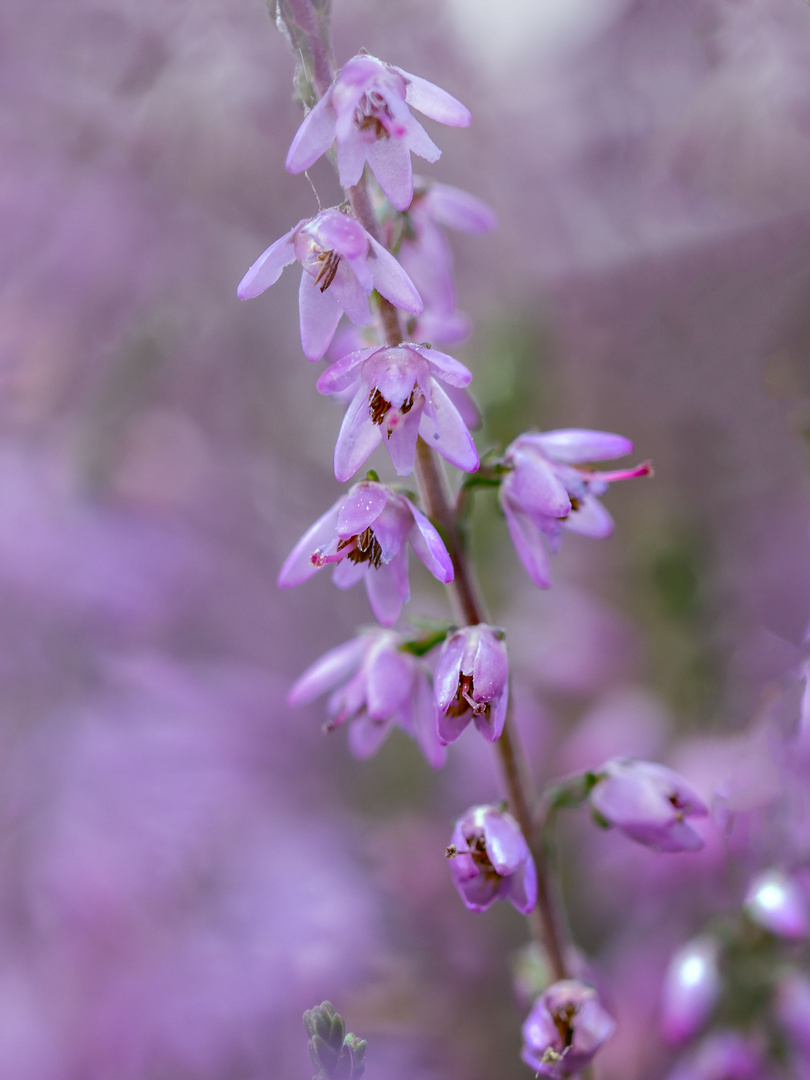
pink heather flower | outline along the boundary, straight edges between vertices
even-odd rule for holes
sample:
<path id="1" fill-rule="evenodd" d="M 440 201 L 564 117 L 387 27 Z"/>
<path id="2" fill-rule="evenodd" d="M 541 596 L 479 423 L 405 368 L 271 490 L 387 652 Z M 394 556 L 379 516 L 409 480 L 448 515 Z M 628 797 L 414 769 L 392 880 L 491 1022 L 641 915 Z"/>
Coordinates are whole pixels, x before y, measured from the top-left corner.
<path id="1" fill-rule="evenodd" d="M 336 208 L 330 208 L 309 219 L 304 219 L 267 249 L 250 268 L 238 287 L 238 295 L 243 300 L 257 296 L 277 281 L 285 267 L 298 260 L 303 268 L 299 297 L 300 326 L 303 351 L 309 360 L 315 361 L 322 357 L 331 342 L 343 311 L 357 325 L 367 325 L 371 320 L 368 298 L 374 289 L 396 306 L 414 314 L 420 314 L 423 306 L 415 287 L 395 258 L 352 217 Z"/>
<path id="2" fill-rule="evenodd" d="M 390 630 L 369 630 L 326 653 L 303 673 L 291 688 L 287 700 L 290 705 L 303 704 L 331 690 L 327 705 L 330 730 L 347 722 L 350 749 L 355 758 L 366 759 L 376 752 L 393 727 L 399 727 L 416 740 L 430 765 L 437 768 L 445 764 L 446 752 L 436 735 L 427 674 L 414 656 L 402 650 L 403 638 Z"/>
<path id="3" fill-rule="evenodd" d="M 745 897 L 744 906 L 749 917 L 770 932 L 786 939 L 796 940 L 806 937 L 810 926 L 807 901 L 803 893 L 795 881 L 777 869 L 771 869 L 760 875 L 752 882 Z"/>
<path id="4" fill-rule="evenodd" d="M 538 998 L 522 1028 L 523 1042 L 522 1059 L 540 1075 L 558 1080 L 572 1075 L 582 1070 L 614 1031 L 615 1023 L 602 1006 L 594 989 L 575 980 L 562 980 L 548 987 Z"/>
<path id="5" fill-rule="evenodd" d="M 434 674 L 434 692 L 439 739 L 445 744 L 456 742 L 472 719 L 480 733 L 490 742 L 495 742 L 503 732 L 508 702 L 508 660 L 502 632 L 485 624 L 477 624 L 457 631 L 447 638 L 442 647 Z"/>
<path id="6" fill-rule="evenodd" d="M 353 386 L 357 388 L 345 415 L 335 450 L 335 475 L 340 482 L 351 478 L 384 437 L 397 475 L 406 476 L 413 470 L 417 438 L 421 437 L 443 457 L 458 468 L 471 473 L 478 468 L 478 456 L 472 439 L 458 410 L 441 384 L 464 387 L 472 380 L 469 370 L 453 358 L 427 347 L 404 343 L 398 346 L 359 350 L 344 357 L 325 371 L 318 381 L 317 388 L 323 394 L 339 393 Z"/>
<path id="7" fill-rule="evenodd" d="M 425 305 L 425 310 L 419 321 L 418 340 L 439 340 L 435 333 L 427 332 L 429 326 L 435 323 L 446 341 L 451 334 L 466 336 L 467 318 L 457 311 L 453 253 L 441 226 L 445 226 L 470 235 L 483 235 L 495 226 L 495 215 L 482 201 L 456 187 L 418 181 L 413 201 L 404 216 L 391 218 L 386 222 L 389 239 L 388 248 L 396 252 L 398 259 L 418 289 Z"/>
<path id="8" fill-rule="evenodd" d="M 471 114 L 460 102 L 434 84 L 366 54 L 360 54 L 348 61 L 338 74 L 328 91 L 306 116 L 294 139 L 287 156 L 286 169 L 296 174 L 307 169 L 335 143 L 340 184 L 346 189 L 359 183 L 366 161 L 394 208 L 404 211 L 414 197 L 410 152 L 434 163 L 442 153 L 411 114 L 408 105 L 432 119 L 449 126 L 466 127 L 471 123 Z"/>
<path id="9" fill-rule="evenodd" d="M 682 1043 L 694 1036 L 703 1026 L 711 1014 L 719 998 L 722 986 L 718 963 L 720 948 L 717 939 L 707 933 L 688 942 L 673 955 L 664 978 L 661 1002 L 661 1027 L 665 1038 L 672 1043 Z"/>
<path id="10" fill-rule="evenodd" d="M 511 443 L 504 456 L 503 463 L 507 470 L 501 482 L 500 501 L 516 551 L 532 579 L 541 589 L 550 587 L 550 566 L 544 543 L 555 553 L 559 548 L 564 528 L 595 538 L 605 538 L 613 532 L 613 521 L 596 497 L 605 493 L 611 481 L 652 474 L 649 463 L 619 471 L 597 471 L 586 463 L 622 456 L 632 451 L 632 443 L 621 436 L 604 432 L 576 429 L 564 429 L 540 433 L 524 433 Z"/>
<path id="11" fill-rule="evenodd" d="M 283 564 L 277 583 L 282 588 L 295 586 L 306 580 L 327 564 L 335 563 L 333 581 L 340 589 L 347 589 L 364 577 L 372 612 L 383 626 L 393 626 L 409 596 L 406 540 L 432 574 L 441 582 L 448 583 L 453 579 L 452 561 L 436 529 L 408 498 L 375 481 L 362 481 L 356 484 L 307 530 Z"/>
<path id="12" fill-rule="evenodd" d="M 618 758 L 610 760 L 597 771 L 599 778 L 589 794 L 591 806 L 601 820 L 619 829 L 632 839 L 655 850 L 672 852 L 701 850 L 705 842 L 686 821 L 686 817 L 705 817 L 708 812 L 707 807 L 687 782 L 672 770 L 656 763 Z"/>
<path id="13" fill-rule="evenodd" d="M 485 911 L 497 900 L 509 900 L 519 912 L 528 913 L 535 907 L 537 892 L 536 869 L 526 841 L 517 823 L 510 813 L 494 806 L 481 805 L 471 808 L 456 822 L 448 851 L 449 865 L 454 884 L 465 906 L 472 911 Z"/>

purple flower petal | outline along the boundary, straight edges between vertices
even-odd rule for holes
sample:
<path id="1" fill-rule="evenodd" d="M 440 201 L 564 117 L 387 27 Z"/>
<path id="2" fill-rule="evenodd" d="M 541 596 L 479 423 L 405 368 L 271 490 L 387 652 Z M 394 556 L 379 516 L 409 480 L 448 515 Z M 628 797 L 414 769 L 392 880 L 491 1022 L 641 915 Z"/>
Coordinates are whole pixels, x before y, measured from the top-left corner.
<path id="1" fill-rule="evenodd" d="M 300 222 L 295 227 L 265 250 L 262 254 L 251 266 L 238 286 L 237 295 L 243 300 L 255 297 L 274 284 L 280 276 L 284 268 L 296 260 L 294 240 L 297 231 L 304 222 Z"/>
<path id="2" fill-rule="evenodd" d="M 415 409 L 402 416 L 396 428 L 387 439 L 387 447 L 396 473 L 400 476 L 408 476 L 413 471 L 417 440 L 419 436 L 421 410 Z"/>
<path id="3" fill-rule="evenodd" d="M 468 127 L 472 120 L 469 110 L 455 98 L 434 84 L 420 77 L 411 74 L 396 66 L 394 69 L 407 81 L 405 99 L 408 104 L 433 120 L 449 126 Z"/>
<path id="4" fill-rule="evenodd" d="M 438 708 L 444 713 L 455 698 L 458 688 L 462 659 L 466 646 L 465 636 L 457 632 L 446 639 L 442 647 L 434 672 L 434 695 Z"/>
<path id="5" fill-rule="evenodd" d="M 610 514 L 595 497 L 585 497 L 578 508 L 570 513 L 563 523 L 564 527 L 570 531 L 595 538 L 606 538 L 613 534 L 614 523 Z"/>
<path id="6" fill-rule="evenodd" d="M 380 719 L 393 714 L 400 708 L 411 693 L 414 679 L 414 668 L 413 659 L 394 648 L 387 646 L 378 650 L 369 671 L 367 683 L 367 700 L 368 712 L 372 718 Z"/>
<path id="7" fill-rule="evenodd" d="M 416 507 L 409 503 L 410 508 L 416 529 L 411 531 L 410 536 L 411 545 L 415 553 L 436 579 L 445 584 L 453 580 L 454 574 L 452 562 L 446 548 L 437 531 L 429 521 Z"/>
<path id="8" fill-rule="evenodd" d="M 371 254 L 369 258 L 369 265 L 375 288 L 394 305 L 412 314 L 420 314 L 423 309 L 422 300 L 410 279 L 393 256 L 371 237 Z"/>
<path id="9" fill-rule="evenodd" d="M 438 384 L 434 382 L 430 402 L 432 416 L 426 407 L 422 414 L 419 429 L 419 433 L 426 443 L 435 450 L 446 460 L 461 470 L 470 473 L 475 472 L 479 466 L 478 454 L 473 440 L 457 410 L 445 392 Z"/>
<path id="10" fill-rule="evenodd" d="M 549 588 L 551 585 L 549 560 L 540 533 L 526 514 L 513 510 L 507 500 L 503 499 L 502 506 L 512 541 L 518 555 L 532 581 L 540 588 Z"/>
<path id="11" fill-rule="evenodd" d="M 413 184 L 410 151 L 408 145 L 403 140 L 379 139 L 369 145 L 366 151 L 368 162 L 381 187 L 395 209 L 403 211 L 410 206 L 413 196 Z"/>
<path id="12" fill-rule="evenodd" d="M 291 173 L 299 173 L 305 171 L 324 153 L 328 150 L 335 138 L 336 117 L 328 93 L 317 102 L 304 119 L 290 147 L 285 164 L 286 170 Z"/>
<path id="13" fill-rule="evenodd" d="M 308 360 L 315 362 L 323 356 L 333 337 L 342 314 L 342 309 L 328 292 L 321 292 L 310 275 L 303 272 L 299 292 L 300 331 L 303 351 Z"/>
<path id="14" fill-rule="evenodd" d="M 375 347 L 351 352 L 334 363 L 322 373 L 316 384 L 317 391 L 322 394 L 327 395 L 340 392 L 348 388 L 358 377 L 358 369 L 365 360 L 379 350 Z"/>
<path id="15" fill-rule="evenodd" d="M 415 351 L 427 361 L 436 376 L 453 387 L 467 387 L 472 379 L 472 374 L 468 368 L 452 357 L 433 348 L 413 347 Z"/>
<path id="16" fill-rule="evenodd" d="M 470 235 L 479 235 L 489 232 L 495 227 L 496 219 L 494 212 L 482 201 L 468 193 L 455 187 L 434 182 L 430 187 L 424 199 L 424 204 L 428 206 L 432 219 L 442 225 Z"/>
<path id="17" fill-rule="evenodd" d="M 359 760 L 365 760 L 374 755 L 385 740 L 392 729 L 393 722 L 390 718 L 383 721 L 373 719 L 367 715 L 361 715 L 349 725 L 348 734 L 349 749 L 353 757 Z"/>
<path id="18" fill-rule="evenodd" d="M 389 493 L 384 485 L 369 481 L 363 481 L 354 485 L 343 499 L 337 504 L 339 509 L 336 521 L 336 531 L 341 538 L 346 539 L 358 535 L 373 524 L 379 518 L 386 506 L 389 499 Z"/>
<path id="19" fill-rule="evenodd" d="M 369 416 L 368 397 L 365 387 L 361 386 L 346 411 L 336 443 L 334 457 L 334 468 L 336 479 L 341 482 L 348 480 L 367 459 L 380 442 L 382 429 L 377 425 L 373 424 Z"/>
<path id="20" fill-rule="evenodd" d="M 409 598 L 407 563 L 407 549 L 404 548 L 389 561 L 376 569 L 370 568 L 366 574 L 365 579 L 368 598 L 372 611 L 382 626 L 392 626 L 396 623 L 403 605 Z"/>
<path id="21" fill-rule="evenodd" d="M 308 529 L 295 546 L 283 565 L 279 574 L 277 583 L 279 588 L 289 588 L 301 583 L 314 575 L 322 564 L 313 560 L 313 553 L 335 543 L 335 527 L 342 502 L 341 498 Z"/>
<path id="22" fill-rule="evenodd" d="M 359 636 L 327 652 L 306 670 L 294 683 L 287 696 L 287 704 L 294 706 L 308 702 L 347 680 L 352 673 L 356 671 L 367 649 L 367 642 Z"/>
<path id="23" fill-rule="evenodd" d="M 503 876 L 513 873 L 521 863 L 528 859 L 530 854 L 528 846 L 515 819 L 511 814 L 490 808 L 484 813 L 484 831 L 487 855 L 496 871 Z"/>
<path id="24" fill-rule="evenodd" d="M 548 455 L 562 462 L 580 463 L 605 460 L 623 456 L 633 451 L 633 443 L 622 436 L 612 433 L 582 429 L 560 429 L 541 433 L 536 433 L 532 436 Z"/>

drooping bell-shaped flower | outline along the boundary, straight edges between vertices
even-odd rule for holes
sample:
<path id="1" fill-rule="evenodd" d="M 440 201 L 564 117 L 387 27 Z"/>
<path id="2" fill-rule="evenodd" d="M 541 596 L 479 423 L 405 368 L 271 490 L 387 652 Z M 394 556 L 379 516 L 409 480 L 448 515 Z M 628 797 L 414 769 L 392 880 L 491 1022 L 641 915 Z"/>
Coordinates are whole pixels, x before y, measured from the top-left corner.
<path id="1" fill-rule="evenodd" d="M 336 208 L 330 208 L 309 219 L 304 219 L 267 249 L 246 273 L 237 290 L 242 300 L 257 296 L 277 281 L 284 268 L 297 260 L 303 269 L 299 294 L 299 308 L 302 349 L 309 360 L 316 361 L 323 356 L 331 341 L 343 312 L 357 325 L 367 325 L 371 320 L 369 297 L 374 289 L 396 306 L 413 314 L 420 314 L 423 306 L 417 290 L 395 258 L 364 229 L 356 219 Z"/>
<path id="2" fill-rule="evenodd" d="M 601 822 L 619 829 L 631 839 L 659 851 L 675 852 L 700 850 L 705 842 L 685 819 L 691 817 L 704 817 L 709 812 L 700 797 L 682 777 L 672 770 L 657 763 L 618 758 L 609 761 L 596 771 L 598 778 L 589 795 L 591 806 Z"/>
<path id="3" fill-rule="evenodd" d="M 300 584 L 328 564 L 336 564 L 332 579 L 339 589 L 347 589 L 364 578 L 372 612 L 383 626 L 393 626 L 409 596 L 407 542 L 434 577 L 445 584 L 453 580 L 453 566 L 449 555 L 436 529 L 408 498 L 375 481 L 362 481 L 356 484 L 313 524 L 296 545 L 283 565 L 278 580 L 279 587 L 286 588 Z"/>
<path id="4" fill-rule="evenodd" d="M 415 739 L 430 765 L 437 768 L 444 764 L 447 752 L 436 735 L 427 673 L 415 656 L 403 650 L 403 638 L 391 630 L 369 630 L 326 653 L 301 675 L 290 690 L 287 701 L 291 706 L 306 703 L 331 690 L 327 705 L 329 731 L 346 723 L 351 752 L 357 758 L 364 759 L 374 755 L 393 727 L 399 727 Z"/>
<path id="5" fill-rule="evenodd" d="M 394 208 L 405 211 L 413 198 L 412 152 L 433 163 L 442 153 L 411 113 L 409 106 L 438 122 L 455 127 L 467 127 L 471 121 L 471 114 L 458 100 L 430 82 L 367 54 L 358 54 L 345 64 L 325 94 L 306 116 L 293 141 L 286 160 L 288 172 L 299 173 L 307 169 L 335 143 L 340 183 L 346 189 L 359 183 L 366 161 Z"/>
<path id="6" fill-rule="evenodd" d="M 413 201 L 405 214 L 391 216 L 383 222 L 387 247 L 396 253 L 401 264 L 420 292 L 425 308 L 418 322 L 417 340 L 439 341 L 435 333 L 427 332 L 436 325 L 446 342 L 453 333 L 451 329 L 454 322 L 456 341 L 468 327 L 468 319 L 457 311 L 453 252 L 444 232 L 445 226 L 475 237 L 490 231 L 495 226 L 495 215 L 482 201 L 462 190 L 448 185 L 429 182 L 417 178 Z"/>
<path id="7" fill-rule="evenodd" d="M 720 996 L 722 984 L 719 968 L 719 942 L 713 935 L 706 934 L 689 941 L 673 955 L 664 978 L 661 1001 L 661 1027 L 665 1038 L 672 1043 L 682 1043 L 694 1036 L 709 1018 Z"/>
<path id="8" fill-rule="evenodd" d="M 529 913 L 535 906 L 537 894 L 536 869 L 527 843 L 514 817 L 507 811 L 494 806 L 482 805 L 470 809 L 456 821 L 450 844 L 447 850 L 450 870 L 454 884 L 465 906 L 472 911 L 485 911 L 497 900 L 508 900 L 522 913 Z"/>
<path id="9" fill-rule="evenodd" d="M 613 520 L 597 498 L 606 492 L 610 482 L 652 474 L 649 462 L 625 470 L 601 471 L 595 469 L 589 463 L 622 456 L 632 451 L 632 443 L 624 437 L 610 433 L 580 429 L 563 429 L 540 433 L 524 433 L 511 443 L 505 453 L 502 463 L 506 470 L 500 485 L 500 501 L 515 548 L 532 580 L 543 589 L 551 585 L 549 561 L 546 546 L 554 553 L 560 548 L 564 528 L 595 538 L 607 538 L 613 531 Z"/>
<path id="10" fill-rule="evenodd" d="M 459 412 L 442 383 L 460 388 L 469 384 L 471 377 L 469 370 L 451 357 L 425 346 L 404 343 L 398 346 L 359 350 L 344 357 L 325 371 L 318 381 L 317 388 L 323 394 L 340 393 L 354 386 L 356 390 L 345 415 L 335 450 L 335 475 L 340 482 L 350 479 L 383 438 L 398 476 L 407 476 L 413 470 L 417 439 L 420 435 L 426 443 L 457 468 L 471 473 L 478 468 L 478 456 L 472 439 Z"/>
<path id="11" fill-rule="evenodd" d="M 748 916 L 771 933 L 790 940 L 798 940 L 807 936 L 810 925 L 807 899 L 795 880 L 776 869 L 771 869 L 754 878 L 747 892 L 744 903 Z"/>
<path id="12" fill-rule="evenodd" d="M 615 1022 L 602 1007 L 595 989 L 575 980 L 561 980 L 548 987 L 536 1001 L 522 1028 L 523 1042 L 522 1059 L 541 1076 L 559 1080 L 576 1074 L 588 1064 L 615 1029 Z"/>
<path id="13" fill-rule="evenodd" d="M 495 742 L 503 732 L 508 702 L 508 659 L 502 631 L 485 624 L 477 624 L 456 631 L 444 641 L 434 673 L 434 692 L 439 737 L 444 744 L 455 743 L 471 720 L 488 741 Z"/>

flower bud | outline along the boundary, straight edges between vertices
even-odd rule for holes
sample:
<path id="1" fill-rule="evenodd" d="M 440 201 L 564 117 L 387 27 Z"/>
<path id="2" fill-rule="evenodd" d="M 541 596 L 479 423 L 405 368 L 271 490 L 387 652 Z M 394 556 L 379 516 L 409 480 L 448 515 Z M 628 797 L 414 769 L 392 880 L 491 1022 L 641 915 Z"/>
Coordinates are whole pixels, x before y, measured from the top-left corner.
<path id="1" fill-rule="evenodd" d="M 527 913 L 535 907 L 537 890 L 536 869 L 527 843 L 517 823 L 511 814 L 494 806 L 482 805 L 469 809 L 456 823 L 447 852 L 452 878 L 458 892 L 467 908 L 474 911 L 485 911 L 497 900 L 509 899 L 520 912 Z"/>
<path id="2" fill-rule="evenodd" d="M 776 869 L 771 869 L 760 875 L 753 881 L 746 895 L 744 906 L 749 917 L 765 929 L 778 936 L 789 939 L 800 939 L 806 937 L 808 930 L 808 908 L 806 899 L 796 882 Z"/>
<path id="3" fill-rule="evenodd" d="M 673 955 L 666 973 L 663 986 L 661 1004 L 661 1025 L 664 1038 L 673 1043 L 680 1043 L 689 1039 L 702 1027 L 714 1008 L 721 990 L 721 980 L 718 966 L 719 944 L 712 935 L 703 935 L 688 942 Z"/>
<path id="4" fill-rule="evenodd" d="M 601 822 L 619 829 L 632 839 L 656 850 L 672 852 L 700 850 L 705 842 L 684 818 L 706 816 L 708 811 L 701 799 L 685 780 L 673 771 L 656 763 L 617 758 L 610 761 L 597 771 L 599 778 L 589 795 L 592 807 Z"/>
<path id="5" fill-rule="evenodd" d="M 573 1075 L 585 1067 L 614 1030 L 616 1024 L 603 1008 L 594 989 L 574 980 L 562 980 L 549 987 L 537 1000 L 522 1028 L 523 1041 L 522 1059 L 541 1076 L 556 1080 Z"/>

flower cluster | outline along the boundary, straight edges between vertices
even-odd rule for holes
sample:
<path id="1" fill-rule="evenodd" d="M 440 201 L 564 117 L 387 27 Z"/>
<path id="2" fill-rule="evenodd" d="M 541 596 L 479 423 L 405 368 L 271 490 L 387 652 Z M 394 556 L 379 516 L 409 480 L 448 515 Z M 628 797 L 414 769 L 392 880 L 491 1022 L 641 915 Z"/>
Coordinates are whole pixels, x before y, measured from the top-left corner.
<path id="1" fill-rule="evenodd" d="M 327 730 L 345 726 L 353 756 L 371 757 L 395 728 L 414 738 L 430 766 L 439 767 L 470 723 L 488 743 L 504 745 L 511 804 L 474 806 L 457 819 L 447 853 L 453 882 L 466 908 L 479 913 L 505 898 L 524 915 L 536 910 L 539 885 L 531 815 L 505 734 L 509 701 L 509 661 L 504 631 L 490 624 L 477 601 L 453 498 L 446 494 L 432 451 L 464 475 L 478 472 L 480 461 L 470 430 L 480 418 L 468 391 L 472 372 L 431 343 L 452 344 L 467 336 L 468 320 L 456 308 L 452 253 L 442 230 L 447 227 L 475 235 L 492 229 L 495 217 L 481 201 L 458 189 L 413 178 L 411 153 L 433 162 L 441 153 L 410 109 L 446 125 L 466 127 L 471 115 L 461 103 L 432 83 L 362 52 L 343 65 L 302 122 L 287 155 L 287 170 L 300 174 L 331 149 L 347 201 L 301 221 L 263 253 L 245 275 L 237 291 L 242 299 L 255 297 L 277 281 L 285 267 L 297 261 L 302 267 L 299 301 L 301 348 L 311 362 L 330 356 L 316 389 L 346 406 L 333 454 L 336 481 L 349 482 L 382 444 L 398 479 L 418 473 L 421 496 L 382 481 L 374 471 L 353 485 L 305 532 L 283 564 L 277 582 L 283 589 L 301 584 L 329 564 L 341 590 L 364 580 L 372 612 L 378 623 L 318 658 L 293 684 L 287 701 L 298 706 L 326 693 Z M 613 523 L 599 501 L 612 481 L 650 474 L 650 465 L 601 472 L 593 464 L 631 452 L 629 440 L 606 432 L 573 429 L 519 434 L 500 456 L 490 455 L 481 484 L 499 483 L 500 502 L 516 551 L 536 585 L 550 586 L 548 552 L 558 549 L 564 529 L 595 537 L 609 536 Z M 589 787 L 593 815 L 652 848 L 673 851 L 700 846 L 684 818 L 706 811 L 665 769 L 643 763 L 608 762 Z M 524 1027 L 524 1059 L 545 1077 L 567 1077 L 585 1066 L 614 1027 L 592 987 L 560 978 L 540 994 Z M 394 628 L 409 597 L 409 548 L 442 585 L 456 583 L 464 622 L 423 638 Z M 557 975 L 564 967 L 562 945 L 554 940 Z M 337 333 L 343 313 L 354 326 Z M 337 1034 L 327 1065 L 341 1048 Z"/>

